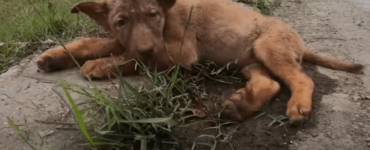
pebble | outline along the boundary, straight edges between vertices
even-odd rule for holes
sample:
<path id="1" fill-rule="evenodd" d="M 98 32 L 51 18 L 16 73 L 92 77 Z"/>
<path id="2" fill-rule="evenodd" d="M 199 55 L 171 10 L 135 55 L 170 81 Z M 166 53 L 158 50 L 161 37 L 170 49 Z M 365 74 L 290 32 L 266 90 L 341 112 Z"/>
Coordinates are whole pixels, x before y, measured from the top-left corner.
<path id="1" fill-rule="evenodd" d="M 358 26 L 362 26 L 360 25 L 364 22 L 362 20 L 358 20 L 354 23 Z"/>
<path id="2" fill-rule="evenodd" d="M 279 144 L 282 145 L 287 145 L 287 142 L 283 142 L 285 143 Z"/>
<path id="3" fill-rule="evenodd" d="M 44 137 L 51 134 L 55 132 L 54 130 L 48 130 L 44 131 L 40 131 L 38 132 L 41 137 Z"/>
<path id="4" fill-rule="evenodd" d="M 360 96 L 356 94 L 357 95 L 354 95 L 352 96 L 352 100 L 356 102 L 357 101 L 360 99 Z"/>
<path id="5" fill-rule="evenodd" d="M 370 137 L 366 139 L 366 142 L 370 142 Z"/>

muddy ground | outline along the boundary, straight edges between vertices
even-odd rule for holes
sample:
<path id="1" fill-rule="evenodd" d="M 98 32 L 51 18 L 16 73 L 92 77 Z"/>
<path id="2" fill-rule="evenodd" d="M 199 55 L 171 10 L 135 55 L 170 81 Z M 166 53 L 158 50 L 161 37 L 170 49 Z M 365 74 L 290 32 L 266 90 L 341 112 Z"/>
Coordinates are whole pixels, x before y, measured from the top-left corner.
<path id="1" fill-rule="evenodd" d="M 242 123 L 230 142 L 234 149 L 246 150 L 253 149 L 263 150 L 267 149 L 278 150 L 290 149 L 295 150 L 347 150 L 352 149 L 361 150 L 370 149 L 370 71 L 367 67 L 364 75 L 355 75 L 314 66 L 305 65 L 305 71 L 312 78 L 316 85 L 313 100 L 314 111 L 309 122 L 299 128 L 288 127 L 287 130 L 283 127 L 274 128 L 267 125 L 273 120 L 267 116 L 263 116 L 258 119 L 246 121 Z M 52 82 L 60 79 L 64 79 L 72 83 L 88 86 L 88 82 L 80 77 L 76 69 L 67 70 L 50 74 L 45 74 L 37 71 L 35 64 L 35 59 L 39 54 L 30 56 L 0 75 L 0 114 L 1 118 L 0 131 L 0 150 L 27 150 L 31 149 L 7 123 L 7 117 L 13 118 L 25 134 L 29 136 L 30 143 L 38 149 L 52 149 L 65 150 L 82 149 L 76 144 L 83 139 L 79 131 L 68 128 L 67 124 L 73 121 L 72 114 L 67 108 L 59 94 L 64 95 L 60 87 Z M 281 7 L 274 11 L 275 16 L 283 20 L 297 29 L 309 47 L 316 52 L 343 60 L 352 61 L 370 66 L 370 16 L 370 10 L 365 1 L 335 0 L 284 0 Z M 214 132 L 203 131 L 204 123 L 195 122 L 194 128 L 183 129 L 184 133 L 179 133 L 179 139 L 184 141 L 184 149 L 190 148 L 194 138 L 202 134 L 214 134 Z M 273 117 L 285 114 L 287 94 L 278 100 L 271 102 L 266 112 Z M 142 84 L 143 82 L 140 77 L 129 78 L 132 84 Z M 221 143 L 217 149 L 222 150 L 231 149 L 228 143 Z M 228 96 L 236 89 L 228 88 L 223 95 Z M 77 94 L 71 96 L 82 102 L 83 98 Z M 111 83 L 99 82 L 103 86 L 107 86 Z M 60 121 L 64 124 L 53 124 Z"/>

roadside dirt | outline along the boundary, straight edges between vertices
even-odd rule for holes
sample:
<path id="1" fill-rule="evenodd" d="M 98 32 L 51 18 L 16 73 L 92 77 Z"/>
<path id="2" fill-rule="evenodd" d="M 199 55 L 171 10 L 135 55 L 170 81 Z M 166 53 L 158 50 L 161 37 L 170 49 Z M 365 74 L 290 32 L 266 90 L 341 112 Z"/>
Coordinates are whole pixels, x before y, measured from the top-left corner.
<path id="1" fill-rule="evenodd" d="M 266 115 L 256 119 L 252 119 L 241 124 L 231 140 L 231 144 L 234 149 L 283 150 L 287 149 L 296 150 L 346 150 L 350 149 L 363 150 L 370 149 L 370 69 L 365 69 L 365 75 L 355 75 L 314 66 L 304 65 L 306 73 L 312 78 L 316 85 L 313 99 L 314 105 L 314 111 L 309 122 L 300 128 L 268 127 L 272 119 Z M 23 60 L 17 65 L 12 67 L 5 73 L 0 75 L 0 114 L 1 118 L 0 131 L 0 148 L 4 150 L 29 150 L 29 147 L 7 123 L 7 117 L 13 118 L 20 128 L 29 138 L 32 145 L 39 149 L 77 150 L 82 148 L 75 144 L 83 140 L 79 131 L 71 130 L 67 125 L 59 124 L 51 124 L 51 122 L 61 122 L 65 124 L 73 121 L 72 114 L 58 94 L 65 95 L 59 86 L 49 82 L 64 79 L 71 83 L 87 86 L 88 82 L 82 79 L 78 74 L 77 70 L 73 69 L 49 74 L 38 72 L 34 63 L 36 54 Z M 360 0 L 356 1 L 316 0 L 305 1 L 301 0 L 285 0 L 280 8 L 274 11 L 276 17 L 293 26 L 303 37 L 309 48 L 322 54 L 348 61 L 353 61 L 370 66 L 370 43 L 368 39 L 370 35 L 370 9 Z M 195 138 L 202 134 L 215 134 L 215 131 L 203 130 L 211 125 L 198 121 L 178 132 L 180 140 L 184 141 L 183 149 L 190 149 Z M 265 111 L 272 117 L 284 115 L 289 92 L 288 91 L 277 100 L 271 102 Z M 235 91 L 237 87 L 220 87 L 217 91 L 226 97 Z M 217 149 L 222 150 L 231 149 L 228 143 L 220 143 Z M 132 84 L 144 84 L 138 76 L 130 79 Z M 78 103 L 83 102 L 83 98 L 77 94 L 72 94 Z M 102 87 L 107 86 L 111 83 L 99 82 Z M 211 142 L 211 139 L 206 139 L 202 142 Z"/>

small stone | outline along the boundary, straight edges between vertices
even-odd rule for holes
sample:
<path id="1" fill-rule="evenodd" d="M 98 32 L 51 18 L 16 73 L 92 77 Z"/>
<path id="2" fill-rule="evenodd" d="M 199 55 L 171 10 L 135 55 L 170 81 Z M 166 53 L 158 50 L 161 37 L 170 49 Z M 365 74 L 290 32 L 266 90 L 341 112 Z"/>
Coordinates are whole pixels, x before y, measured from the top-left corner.
<path id="1" fill-rule="evenodd" d="M 285 142 L 280 145 L 287 145 L 287 142 Z"/>
<path id="2" fill-rule="evenodd" d="M 365 96 L 366 101 L 367 100 L 370 100 L 370 96 Z"/>
<path id="3" fill-rule="evenodd" d="M 352 100 L 356 102 L 357 101 L 360 99 L 360 96 L 356 94 L 357 95 L 354 95 L 352 96 Z"/>
<path id="4" fill-rule="evenodd" d="M 360 25 L 364 22 L 362 20 L 358 20 L 354 23 L 358 26 L 362 26 Z"/>
<path id="5" fill-rule="evenodd" d="M 366 139 L 366 142 L 370 142 L 370 137 Z"/>
<path id="6" fill-rule="evenodd" d="M 4 105 L 7 106 L 9 103 L 6 102 Z"/>
<path id="7" fill-rule="evenodd" d="M 369 142 L 367 146 L 370 147 L 370 143 Z"/>
<path id="8" fill-rule="evenodd" d="M 363 128 L 364 124 L 363 122 L 359 122 L 358 124 L 361 128 L 362 126 Z"/>
<path id="9" fill-rule="evenodd" d="M 54 130 L 48 130 L 44 131 L 40 131 L 38 132 L 41 137 L 44 137 L 49 135 L 55 132 Z"/>

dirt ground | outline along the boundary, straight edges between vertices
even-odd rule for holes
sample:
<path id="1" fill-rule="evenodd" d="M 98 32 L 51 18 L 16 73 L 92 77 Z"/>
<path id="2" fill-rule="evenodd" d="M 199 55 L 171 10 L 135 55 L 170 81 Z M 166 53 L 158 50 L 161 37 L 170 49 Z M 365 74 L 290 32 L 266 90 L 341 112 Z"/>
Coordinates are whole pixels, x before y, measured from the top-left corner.
<path id="1" fill-rule="evenodd" d="M 283 150 L 287 149 L 296 150 L 347 150 L 351 149 L 362 150 L 370 149 L 370 69 L 365 69 L 365 75 L 355 75 L 314 66 L 305 65 L 305 71 L 312 78 L 316 85 L 313 100 L 314 113 L 310 121 L 300 128 L 268 127 L 272 119 L 266 116 L 256 119 L 252 119 L 241 124 L 231 141 L 234 149 L 247 150 L 251 149 L 266 150 Z M 45 74 L 37 71 L 35 64 L 35 59 L 38 54 L 30 56 L 0 75 L 0 114 L 1 118 L 0 131 L 0 149 L 5 150 L 27 150 L 31 149 L 7 123 L 7 117 L 13 118 L 23 132 L 29 136 L 30 143 L 38 149 L 64 149 L 68 150 L 81 149 L 76 143 L 83 139 L 79 132 L 68 127 L 68 122 L 72 122 L 72 114 L 65 105 L 62 99 L 58 94 L 64 95 L 60 87 L 52 82 L 62 78 L 71 83 L 88 86 L 88 82 L 80 77 L 76 69 L 67 70 L 50 74 Z M 281 19 L 296 28 L 307 44 L 312 50 L 328 56 L 335 57 L 343 60 L 361 63 L 369 67 L 370 61 L 370 43 L 368 39 L 370 35 L 369 3 L 363 0 L 352 1 L 348 0 L 337 1 L 333 0 L 312 0 L 308 1 L 298 0 L 284 0 L 281 7 L 274 11 L 276 17 Z M 178 138 L 184 142 L 184 149 L 190 148 L 195 137 L 201 134 L 212 134 L 203 130 L 204 123 L 195 122 L 195 128 L 182 129 L 183 133 Z M 268 108 L 267 113 L 274 117 L 285 114 L 287 95 L 283 95 L 278 101 L 273 101 Z M 129 81 L 133 84 L 144 84 L 140 77 L 134 77 Z M 222 150 L 231 149 L 227 143 L 219 144 L 217 149 Z M 224 93 L 226 97 L 236 90 L 228 87 L 228 91 Z M 71 96 L 82 102 L 83 98 L 76 93 Z M 111 83 L 99 82 L 103 87 Z M 60 121 L 64 124 L 53 124 Z"/>

